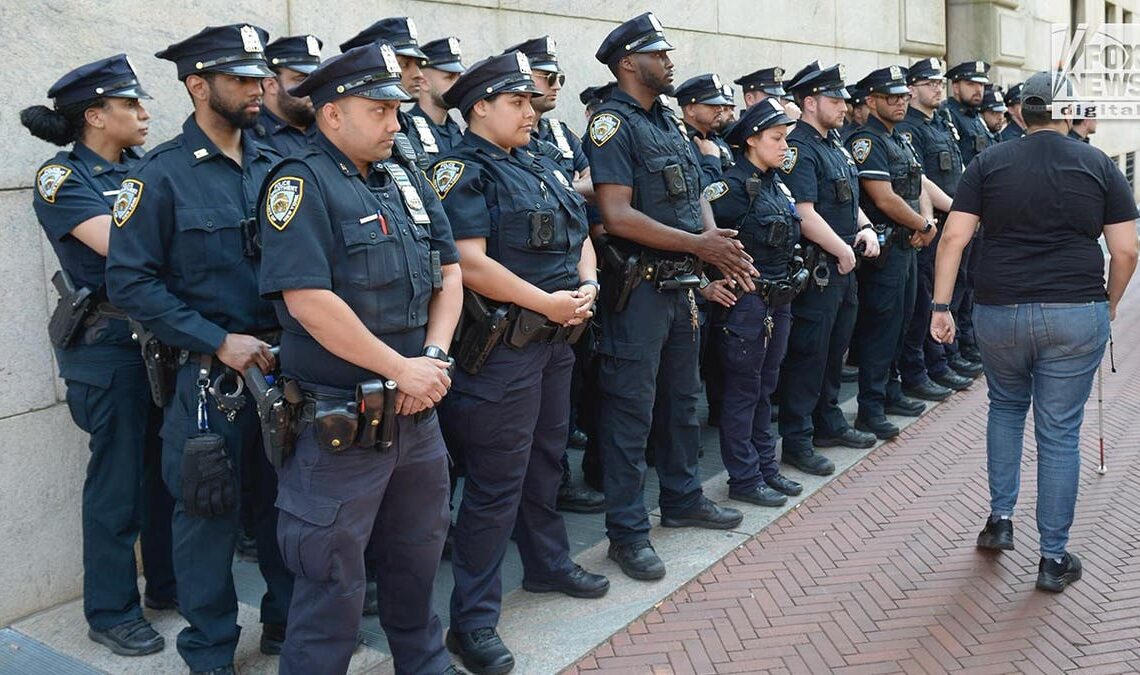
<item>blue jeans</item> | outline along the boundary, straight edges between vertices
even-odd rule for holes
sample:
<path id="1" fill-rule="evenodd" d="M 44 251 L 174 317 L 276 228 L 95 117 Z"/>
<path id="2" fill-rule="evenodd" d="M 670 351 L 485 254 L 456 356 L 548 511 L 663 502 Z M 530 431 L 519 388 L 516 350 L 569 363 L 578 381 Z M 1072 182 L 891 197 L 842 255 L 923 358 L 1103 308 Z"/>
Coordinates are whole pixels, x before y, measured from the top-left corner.
<path id="1" fill-rule="evenodd" d="M 1077 497 L 1080 458 L 1079 434 L 1092 383 L 1109 337 L 1108 302 L 1087 303 L 1038 303 L 1014 305 L 974 305 L 974 333 L 982 355 L 989 392 L 989 411 L 987 427 L 987 464 L 993 516 L 1011 516 L 1019 493 L 1021 455 L 1026 414 L 1032 401 L 1038 457 L 1038 488 L 1037 519 L 1042 557 L 1059 558 L 1065 553 Z"/>

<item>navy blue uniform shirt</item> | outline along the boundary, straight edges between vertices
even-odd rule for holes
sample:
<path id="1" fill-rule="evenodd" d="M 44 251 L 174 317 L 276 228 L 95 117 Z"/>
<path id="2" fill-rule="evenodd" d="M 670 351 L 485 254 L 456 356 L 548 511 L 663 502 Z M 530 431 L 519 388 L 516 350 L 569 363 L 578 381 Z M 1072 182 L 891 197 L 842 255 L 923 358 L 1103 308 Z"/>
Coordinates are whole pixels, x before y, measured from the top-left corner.
<path id="1" fill-rule="evenodd" d="M 455 239 L 482 238 L 487 239 L 487 254 L 524 280 L 547 292 L 579 288 L 578 267 L 583 243 L 588 234 L 584 199 L 575 192 L 560 167 L 548 156 L 519 147 L 508 153 L 468 129 L 463 140 L 446 159 L 435 165 L 434 183 L 450 220 Z M 554 235 L 548 244 L 534 241 L 532 223 L 537 218 L 549 218 Z"/>
<path id="2" fill-rule="evenodd" d="M 949 111 L 954 125 L 959 133 L 958 143 L 964 165 L 968 166 L 971 160 L 981 151 L 994 143 L 979 113 L 979 109 L 965 106 L 955 99 L 951 98 L 943 103 L 944 109 Z"/>
<path id="3" fill-rule="evenodd" d="M 535 128 L 532 132 L 532 136 L 537 139 L 552 144 L 558 151 L 557 162 L 563 170 L 568 178 L 573 179 L 576 173 L 580 173 L 589 168 L 589 161 L 583 149 L 581 141 L 569 128 L 565 123 L 556 119 L 543 117 L 538 120 Z M 561 130 L 556 131 L 555 125 Z"/>
<path id="4" fill-rule="evenodd" d="M 373 164 L 367 177 L 320 131 L 304 152 L 284 160 L 267 177 L 257 214 L 264 247 L 259 289 L 266 298 L 273 299 L 283 329 L 281 351 L 282 372 L 305 383 L 345 389 L 383 374 L 371 373 L 328 352 L 289 313 L 281 297 L 283 291 L 297 289 L 331 290 L 351 307 L 364 325 L 387 345 L 406 357 L 418 356 L 423 349 L 432 291 L 430 250 L 439 251 L 443 266 L 459 261 L 447 217 L 419 168 L 388 161 Z M 414 196 L 398 183 L 397 177 L 406 177 Z"/>
<path id="5" fill-rule="evenodd" d="M 273 148 L 279 154 L 284 157 L 294 154 L 304 148 L 313 136 L 316 129 L 315 124 L 311 126 L 308 131 L 303 132 L 275 116 L 263 103 L 257 124 L 252 128 L 258 141 Z"/>
<path id="6" fill-rule="evenodd" d="M 111 301 L 152 330 L 163 343 L 197 352 L 213 353 L 220 347 L 227 333 L 253 334 L 277 328 L 271 304 L 259 297 L 257 279 L 259 260 L 247 254 L 249 246 L 242 223 L 253 216 L 262 181 L 279 156 L 268 147 L 256 142 L 251 132 L 242 132 L 242 167 L 224 154 L 203 132 L 192 115 L 183 123 L 183 133 L 153 149 L 124 180 L 115 203 L 107 268 L 107 285 Z"/>
<path id="7" fill-rule="evenodd" d="M 897 126 L 889 132 L 880 120 L 872 115 L 864 125 L 847 139 L 846 145 L 856 163 L 859 179 L 889 181 L 895 193 L 902 197 L 912 209 L 918 212 L 922 169 L 917 157 Z M 880 211 L 871 198 L 864 191 L 860 196 L 861 207 L 871 222 L 896 224 Z"/>
<path id="8" fill-rule="evenodd" d="M 859 190 L 858 173 L 850 153 L 840 142 L 838 133 L 831 131 L 825 139 L 812 125 L 801 122 L 794 127 L 787 137 L 789 147 L 788 158 L 781 167 L 781 180 L 790 190 L 796 202 L 811 202 L 816 211 L 840 237 L 852 244 L 858 229 Z"/>
<path id="9" fill-rule="evenodd" d="M 930 118 L 914 107 L 909 107 L 905 119 L 897 125 L 898 130 L 911 145 L 923 164 L 924 173 L 949 196 L 954 196 L 964 166 L 956 136 L 956 130 L 950 127 L 942 111 L 936 109 Z"/>
<path id="10" fill-rule="evenodd" d="M 410 136 L 414 136 L 431 158 L 433 162 L 449 152 L 462 138 L 463 132 L 459 125 L 448 112 L 443 125 L 437 125 L 427 113 L 417 103 L 408 111 L 412 123 Z M 422 126 L 426 126 L 427 133 L 424 132 Z M 422 122 L 417 121 L 418 117 Z"/>
<path id="11" fill-rule="evenodd" d="M 711 204 L 717 225 L 721 228 L 738 230 L 738 236 L 763 278 L 777 278 L 785 276 L 801 235 L 800 218 L 795 208 L 791 191 L 784 185 L 777 170 L 762 171 L 743 156 L 738 156 L 735 165 L 726 171 L 723 178 L 707 187 L 704 194 Z"/>

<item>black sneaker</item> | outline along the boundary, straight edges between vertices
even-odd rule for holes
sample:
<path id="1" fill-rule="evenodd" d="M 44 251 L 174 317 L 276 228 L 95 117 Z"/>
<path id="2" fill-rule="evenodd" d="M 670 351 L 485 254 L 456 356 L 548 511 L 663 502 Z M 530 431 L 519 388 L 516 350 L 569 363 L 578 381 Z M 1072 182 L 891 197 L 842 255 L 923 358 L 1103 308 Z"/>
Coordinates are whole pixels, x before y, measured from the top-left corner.
<path id="1" fill-rule="evenodd" d="M 782 451 L 780 461 L 801 471 L 812 475 L 827 476 L 833 474 L 835 470 L 834 463 L 826 457 L 810 449 L 802 452 L 797 452 L 786 449 Z"/>
<path id="2" fill-rule="evenodd" d="M 876 442 L 875 435 L 848 427 L 844 431 L 837 435 L 833 436 L 813 436 L 813 445 L 820 448 L 839 447 L 845 447 L 859 449 L 867 449 L 873 447 Z"/>
<path id="3" fill-rule="evenodd" d="M 477 675 L 502 675 L 511 671 L 515 664 L 514 656 L 502 641 L 494 628 L 480 628 L 467 633 L 460 633 L 452 629 L 448 630 L 445 642 L 447 649 L 460 657 L 465 667 Z"/>
<path id="4" fill-rule="evenodd" d="M 729 498 L 735 500 L 753 504 L 758 506 L 773 507 L 783 506 L 787 501 L 787 496 L 773 489 L 766 484 L 761 484 L 751 490 L 745 491 L 729 491 Z"/>
<path id="5" fill-rule="evenodd" d="M 977 548 L 992 550 L 1014 550 L 1013 528 L 1012 519 L 991 518 L 987 520 L 985 527 L 977 537 Z"/>
<path id="6" fill-rule="evenodd" d="M 638 580 L 651 581 L 663 578 L 666 572 L 665 566 L 648 540 L 624 544 L 610 542 L 607 557 L 617 563 L 623 572 L 631 578 Z"/>
<path id="7" fill-rule="evenodd" d="M 523 589 L 532 593 L 538 593 L 559 592 L 571 597 L 588 599 L 603 597 L 609 589 L 609 580 L 604 576 L 590 573 L 580 566 L 575 565 L 575 569 L 559 578 L 548 580 L 531 580 L 524 577 L 522 584 Z"/>
<path id="8" fill-rule="evenodd" d="M 286 633 L 286 624 L 264 623 L 259 645 L 261 653 L 270 656 L 280 655 L 285 641 Z"/>
<path id="9" fill-rule="evenodd" d="M 1052 559 L 1041 558 L 1039 565 L 1039 572 L 1036 584 L 1036 589 L 1057 593 L 1062 592 L 1066 586 L 1080 579 L 1082 575 L 1082 566 L 1080 560 L 1073 554 L 1066 552 L 1059 563 Z"/>
<path id="10" fill-rule="evenodd" d="M 165 641 L 145 619 L 137 618 L 117 625 L 105 630 L 96 630 L 89 627 L 88 638 L 107 647 L 114 653 L 121 656 L 141 656 L 156 653 L 164 649 Z"/>
<path id="11" fill-rule="evenodd" d="M 662 527 L 699 527 L 709 529 L 731 529 L 739 525 L 744 515 L 738 510 L 719 506 L 706 497 L 702 496 L 697 506 L 684 513 L 668 516 L 662 514 L 661 523 Z"/>

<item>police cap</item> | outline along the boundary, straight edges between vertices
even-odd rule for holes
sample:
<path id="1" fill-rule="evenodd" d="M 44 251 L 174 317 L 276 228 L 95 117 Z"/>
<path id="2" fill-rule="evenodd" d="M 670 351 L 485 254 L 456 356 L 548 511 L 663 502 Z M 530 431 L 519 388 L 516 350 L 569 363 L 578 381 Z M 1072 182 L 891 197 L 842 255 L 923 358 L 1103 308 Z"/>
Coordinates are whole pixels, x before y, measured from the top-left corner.
<path id="1" fill-rule="evenodd" d="M 607 65 L 623 57 L 633 53 L 648 53 L 675 49 L 665 38 L 663 25 L 652 12 L 646 12 L 624 22 L 608 34 L 595 54 L 595 58 L 600 62 Z"/>
<path id="2" fill-rule="evenodd" d="M 427 61 L 422 65 L 429 68 L 454 73 L 463 73 L 467 68 L 461 61 L 461 52 L 459 39 L 455 37 L 447 37 L 425 43 L 421 47 L 422 52 L 426 55 Z"/>
<path id="3" fill-rule="evenodd" d="M 957 65 L 946 72 L 946 77 L 952 81 L 967 80 L 984 84 L 990 84 L 987 74 L 992 66 L 984 61 L 967 61 Z"/>
<path id="4" fill-rule="evenodd" d="M 117 54 L 76 68 L 67 73 L 51 86 L 47 95 L 53 99 L 57 108 L 103 97 L 116 97 L 138 99 L 149 99 L 150 97 L 140 86 L 136 75 L 125 54 Z"/>
<path id="5" fill-rule="evenodd" d="M 555 73 L 562 72 L 559 66 L 557 56 L 557 47 L 554 39 L 549 36 L 534 38 L 510 47 L 504 50 L 502 54 L 508 54 L 512 52 L 520 52 L 526 55 L 533 70 Z"/>
<path id="6" fill-rule="evenodd" d="M 789 86 L 789 90 L 794 94 L 801 96 L 821 95 L 833 98 L 849 99 L 853 98 L 845 86 L 846 69 L 842 64 L 837 64 L 825 69 L 817 69 L 800 76 Z"/>
<path id="7" fill-rule="evenodd" d="M 426 61 L 427 57 L 419 47 L 416 27 L 414 21 L 409 17 L 389 17 L 376 22 L 340 45 L 342 53 L 354 47 L 370 43 L 388 42 L 397 54 Z"/>
<path id="8" fill-rule="evenodd" d="M 177 67 L 178 78 L 184 81 L 189 75 L 207 72 L 221 72 L 239 76 L 264 78 L 275 76 L 265 59 L 264 45 L 269 35 L 264 29 L 248 24 L 233 24 L 229 25 L 206 27 L 198 33 L 155 54 L 157 58 L 174 62 Z"/>
<path id="9" fill-rule="evenodd" d="M 776 99 L 765 99 L 754 104 L 743 112 L 740 118 L 727 132 L 725 139 L 731 146 L 743 146 L 747 138 L 773 126 L 796 124 L 794 120 L 786 114 L 781 104 Z"/>
<path id="10" fill-rule="evenodd" d="M 713 105 L 728 105 L 732 104 L 732 99 L 725 97 L 722 83 L 718 75 L 711 73 L 707 73 L 690 78 L 676 88 L 674 95 L 681 106 L 697 103 Z"/>
<path id="11" fill-rule="evenodd" d="M 906 81 L 908 68 L 897 65 L 887 67 L 874 70 L 857 83 L 857 87 L 863 90 L 866 96 L 873 94 L 894 95 L 910 93 Z"/>
<path id="12" fill-rule="evenodd" d="M 393 48 L 386 43 L 361 45 L 327 60 L 297 86 L 289 90 L 290 94 L 297 97 L 309 96 L 316 107 L 346 96 L 356 96 L 376 100 L 411 101 L 412 97 L 400 85 L 401 71 Z"/>
<path id="13" fill-rule="evenodd" d="M 266 46 L 265 50 L 266 58 L 272 67 L 283 67 L 306 74 L 312 73 L 320 63 L 320 56 L 323 43 L 320 39 L 312 35 L 298 35 L 278 38 Z"/>
<path id="14" fill-rule="evenodd" d="M 782 96 L 786 94 L 783 84 L 785 71 L 780 67 L 768 67 L 753 72 L 736 79 L 734 83 L 740 85 L 744 92 L 755 91 L 759 90 L 773 96 Z"/>
<path id="15" fill-rule="evenodd" d="M 931 57 L 917 61 L 908 70 L 906 80 L 908 84 L 914 84 L 921 81 L 934 80 L 940 81 L 945 79 L 945 63 L 941 60 L 935 57 Z"/>
<path id="16" fill-rule="evenodd" d="M 489 57 L 478 62 L 461 75 L 443 97 L 445 103 L 450 107 L 458 108 L 465 115 L 476 102 L 501 93 L 523 93 L 535 95 L 541 94 L 531 77 L 532 73 L 527 57 L 518 51 L 512 53 Z"/>

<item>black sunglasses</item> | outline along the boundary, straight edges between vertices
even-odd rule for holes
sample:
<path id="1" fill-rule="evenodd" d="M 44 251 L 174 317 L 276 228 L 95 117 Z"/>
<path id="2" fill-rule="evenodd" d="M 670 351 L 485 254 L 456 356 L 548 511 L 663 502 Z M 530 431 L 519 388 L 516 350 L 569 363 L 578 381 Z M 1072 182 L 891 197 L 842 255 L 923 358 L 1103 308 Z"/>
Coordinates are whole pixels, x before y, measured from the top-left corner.
<path id="1" fill-rule="evenodd" d="M 559 86 L 565 85 L 566 77 L 564 73 L 550 73 L 545 76 L 548 86 L 553 86 L 557 83 Z"/>

